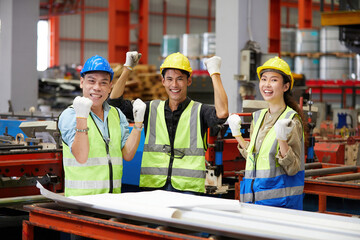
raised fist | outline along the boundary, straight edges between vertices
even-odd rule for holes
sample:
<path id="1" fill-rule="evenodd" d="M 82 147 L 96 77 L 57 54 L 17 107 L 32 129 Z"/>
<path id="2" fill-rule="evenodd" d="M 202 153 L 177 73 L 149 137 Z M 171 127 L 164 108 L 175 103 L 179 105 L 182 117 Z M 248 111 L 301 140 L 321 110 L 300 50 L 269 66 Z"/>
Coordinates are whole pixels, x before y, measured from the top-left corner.
<path id="1" fill-rule="evenodd" d="M 77 96 L 74 100 L 73 103 L 73 107 L 76 113 L 76 117 L 79 118 L 88 118 L 88 116 L 91 110 L 91 107 L 93 103 L 89 98 Z"/>
<path id="2" fill-rule="evenodd" d="M 241 128 L 241 118 L 237 114 L 233 114 L 229 116 L 227 120 L 232 133 L 233 137 L 240 136 L 241 134 L 240 130 Z"/>
<path id="3" fill-rule="evenodd" d="M 133 70 L 133 69 L 138 63 L 142 55 L 143 54 L 136 52 L 138 51 L 130 51 L 132 52 L 127 52 L 126 55 L 126 61 L 124 65 L 125 66 L 131 70 Z"/>
<path id="4" fill-rule="evenodd" d="M 278 140 L 282 140 L 286 141 L 288 137 L 288 136 L 294 127 L 295 126 L 295 122 L 293 120 L 289 119 L 281 119 L 276 122 L 274 126 L 276 135 L 276 137 Z"/>
<path id="5" fill-rule="evenodd" d="M 208 71 L 210 76 L 212 76 L 214 74 L 220 74 L 221 60 L 221 58 L 217 56 L 214 56 L 206 60 L 205 61 L 204 63 Z"/>
<path id="6" fill-rule="evenodd" d="M 144 120 L 144 116 L 146 108 L 146 104 L 140 99 L 138 97 L 133 103 L 133 110 L 134 122 L 143 122 Z"/>

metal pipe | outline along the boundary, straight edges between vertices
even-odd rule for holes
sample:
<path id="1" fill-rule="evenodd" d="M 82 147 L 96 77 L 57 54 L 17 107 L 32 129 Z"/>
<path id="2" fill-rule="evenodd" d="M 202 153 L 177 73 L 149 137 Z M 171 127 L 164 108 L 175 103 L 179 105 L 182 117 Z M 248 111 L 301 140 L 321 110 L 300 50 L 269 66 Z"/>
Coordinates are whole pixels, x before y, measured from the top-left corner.
<path id="1" fill-rule="evenodd" d="M 351 174 L 348 174 L 332 176 L 321 177 L 317 178 L 317 180 L 321 180 L 336 181 L 342 181 L 340 182 L 355 180 L 359 180 L 360 178 L 360 173 L 355 173 Z"/>
<path id="2" fill-rule="evenodd" d="M 9 146 L 0 146 L 0 150 L 11 150 L 26 149 L 35 149 L 39 148 L 41 149 L 44 147 L 41 145 L 31 145 L 25 146 L 21 145 L 23 146 L 15 145 L 16 146 L 12 145 L 7 145 Z"/>
<path id="3" fill-rule="evenodd" d="M 316 162 L 312 163 L 306 163 L 305 166 L 305 170 L 310 169 L 322 168 L 322 164 L 319 162 Z"/>
<path id="4" fill-rule="evenodd" d="M 341 173 L 346 172 L 356 172 L 358 168 L 357 166 L 345 166 L 341 167 L 324 168 L 320 169 L 310 169 L 305 171 L 305 177 L 316 176 L 321 176 L 329 174 Z"/>
<path id="5" fill-rule="evenodd" d="M 0 198 L 0 206 L 5 206 L 23 204 L 30 204 L 35 202 L 39 203 L 40 202 L 46 202 L 51 201 L 53 200 L 49 199 L 42 195 L 33 195 L 29 196 L 13 197 L 4 198 Z"/>

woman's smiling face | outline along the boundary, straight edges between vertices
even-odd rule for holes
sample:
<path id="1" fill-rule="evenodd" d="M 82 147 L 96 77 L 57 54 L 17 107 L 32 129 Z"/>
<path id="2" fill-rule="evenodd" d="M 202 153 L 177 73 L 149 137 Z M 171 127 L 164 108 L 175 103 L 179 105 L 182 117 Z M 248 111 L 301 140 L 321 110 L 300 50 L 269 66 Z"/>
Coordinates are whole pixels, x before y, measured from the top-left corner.
<path id="1" fill-rule="evenodd" d="M 283 101 L 283 96 L 285 92 L 289 89 L 290 85 L 290 83 L 288 83 L 284 84 L 284 80 L 282 75 L 276 72 L 275 72 L 267 71 L 269 72 L 264 72 L 261 76 L 261 78 L 259 84 L 259 88 L 262 95 L 264 99 L 265 100 L 272 103 L 276 103 L 282 101 Z"/>

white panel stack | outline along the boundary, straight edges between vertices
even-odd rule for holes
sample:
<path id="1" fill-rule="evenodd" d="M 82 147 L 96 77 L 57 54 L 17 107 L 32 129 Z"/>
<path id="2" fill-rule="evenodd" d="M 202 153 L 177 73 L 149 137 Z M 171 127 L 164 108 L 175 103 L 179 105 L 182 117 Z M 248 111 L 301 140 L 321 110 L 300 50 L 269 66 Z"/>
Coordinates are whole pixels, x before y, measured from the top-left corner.
<path id="1" fill-rule="evenodd" d="M 180 49 L 181 53 L 188 57 L 192 68 L 192 70 L 199 70 L 200 66 L 200 63 L 198 57 L 200 56 L 201 46 L 201 38 L 200 34 L 183 34 L 180 39 Z"/>
<path id="2" fill-rule="evenodd" d="M 327 26 L 328 27 L 323 27 L 320 31 L 320 50 L 322 53 L 341 52 L 349 52 L 349 51 L 344 44 L 342 44 L 339 40 L 339 27 Z"/>
<path id="3" fill-rule="evenodd" d="M 291 53 L 295 52 L 296 33 L 296 30 L 293 28 L 281 28 L 281 52 L 287 52 Z"/>
<path id="4" fill-rule="evenodd" d="M 199 34 L 184 34 L 181 36 L 180 43 L 180 49 L 181 53 L 188 57 L 198 57 L 200 54 L 201 38 Z"/>
<path id="5" fill-rule="evenodd" d="M 180 40 L 178 36 L 176 35 L 164 35 L 163 37 L 161 51 L 161 55 L 162 57 L 166 57 L 171 54 L 174 53 L 178 52 L 180 47 Z"/>
<path id="6" fill-rule="evenodd" d="M 319 77 L 319 59 L 313 58 L 309 58 L 300 56 L 296 56 L 298 57 L 295 57 L 295 73 L 302 74 L 304 74 L 307 80 L 308 79 L 318 79 Z"/>
<path id="7" fill-rule="evenodd" d="M 217 34 L 213 33 L 206 32 L 202 34 L 201 47 L 201 54 L 204 56 L 215 55 L 216 51 L 216 35 Z"/>
<path id="8" fill-rule="evenodd" d="M 296 31 L 296 53 L 310 53 L 319 52 L 319 34 L 318 30 L 312 29 L 302 29 Z"/>
<path id="9" fill-rule="evenodd" d="M 208 59 L 210 58 L 202 58 L 200 59 L 199 68 L 201 70 L 207 70 L 207 69 L 204 62 Z"/>
<path id="10" fill-rule="evenodd" d="M 358 80 L 360 80 L 360 56 L 359 54 L 355 54 L 357 55 L 354 58 L 354 78 Z"/>
<path id="11" fill-rule="evenodd" d="M 294 58 L 289 56 L 282 56 L 284 57 L 280 57 L 289 65 L 291 71 L 294 71 Z"/>
<path id="12" fill-rule="evenodd" d="M 352 63 L 351 65 L 352 58 L 346 58 L 348 57 L 341 58 L 334 56 L 321 56 L 320 59 L 320 79 L 327 80 L 349 79 L 350 77 L 351 69 Z"/>
<path id="13" fill-rule="evenodd" d="M 191 70 L 199 70 L 200 68 L 200 60 L 198 59 L 192 59 L 190 58 L 189 60 L 191 68 L 193 69 Z"/>

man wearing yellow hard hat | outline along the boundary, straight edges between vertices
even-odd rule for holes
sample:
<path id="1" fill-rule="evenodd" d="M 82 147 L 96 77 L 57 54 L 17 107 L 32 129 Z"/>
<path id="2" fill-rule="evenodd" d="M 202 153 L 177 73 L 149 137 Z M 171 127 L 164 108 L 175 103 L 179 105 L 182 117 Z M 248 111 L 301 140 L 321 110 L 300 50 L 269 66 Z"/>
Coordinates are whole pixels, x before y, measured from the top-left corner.
<path id="1" fill-rule="evenodd" d="M 221 58 L 215 56 L 204 62 L 212 80 L 214 89 L 214 106 L 212 106 L 191 100 L 187 95 L 188 88 L 192 82 L 192 70 L 188 58 L 180 53 L 173 53 L 166 58 L 160 68 L 162 83 L 168 95 L 167 101 L 155 100 L 146 103 L 146 108 L 144 120 L 145 141 L 140 176 L 140 187 L 147 189 L 159 189 L 173 191 L 195 193 L 205 193 L 205 185 L 206 168 L 205 159 L 205 136 L 208 128 L 225 122 L 228 116 L 228 99 L 222 84 L 220 74 Z M 109 103 L 120 108 L 131 108 L 131 102 L 123 99 L 122 95 L 127 77 L 139 58 L 139 53 L 130 51 L 127 55 L 127 61 L 131 62 L 130 67 L 124 70 L 119 80 L 116 84 L 110 96 Z M 129 114 L 129 119 L 133 117 Z M 125 113 L 130 111 L 124 110 Z"/>
<path id="2" fill-rule="evenodd" d="M 238 148 L 240 152 L 246 160 L 246 164 L 245 175 L 241 183 L 240 198 L 242 202 L 273 206 L 297 209 L 302 209 L 304 180 L 304 139 L 303 116 L 297 103 L 291 95 L 291 90 L 294 84 L 294 80 L 288 64 L 278 56 L 270 59 L 261 66 L 257 68 L 257 73 L 260 81 L 259 86 L 260 91 L 264 99 L 268 104 L 268 108 L 254 112 L 250 130 L 250 143 L 245 141 L 240 134 L 241 120 L 239 116 L 234 114 L 227 119 L 233 135 L 238 141 Z"/>

